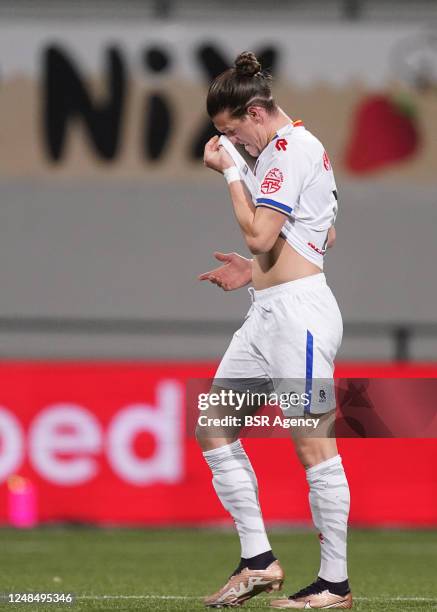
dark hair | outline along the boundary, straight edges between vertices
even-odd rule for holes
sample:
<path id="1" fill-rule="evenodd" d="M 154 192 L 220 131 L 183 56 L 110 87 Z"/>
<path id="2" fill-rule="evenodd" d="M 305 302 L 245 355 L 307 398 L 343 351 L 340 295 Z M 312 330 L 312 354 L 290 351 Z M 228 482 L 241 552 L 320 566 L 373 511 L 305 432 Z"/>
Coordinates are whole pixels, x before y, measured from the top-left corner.
<path id="1" fill-rule="evenodd" d="M 271 94 L 271 76 L 261 70 L 261 66 L 253 52 L 243 52 L 236 59 L 233 66 L 214 79 L 209 88 L 207 96 L 207 114 L 212 118 L 222 111 L 228 109 L 231 115 L 236 118 L 244 116 L 247 112 L 249 102 L 265 108 L 269 113 L 273 113 L 277 108 Z"/>

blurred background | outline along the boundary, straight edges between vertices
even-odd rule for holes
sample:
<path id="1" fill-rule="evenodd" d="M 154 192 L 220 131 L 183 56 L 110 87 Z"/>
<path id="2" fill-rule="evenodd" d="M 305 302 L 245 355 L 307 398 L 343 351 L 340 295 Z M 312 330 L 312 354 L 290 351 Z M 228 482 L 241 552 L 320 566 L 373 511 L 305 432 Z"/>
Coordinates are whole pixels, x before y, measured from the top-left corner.
<path id="1" fill-rule="evenodd" d="M 221 178 L 202 166 L 203 145 L 213 132 L 204 105 L 207 86 L 243 50 L 253 50 L 274 77 L 277 102 L 294 119 L 299 119 L 325 144 L 336 174 L 339 196 L 336 245 L 326 258 L 326 273 L 343 313 L 345 333 L 337 370 L 339 376 L 437 376 L 436 258 L 437 198 L 437 8 L 434 0 L 276 0 L 274 5 L 253 0 L 13 0 L 0 0 L 0 12 L 0 521 L 22 526 L 54 521 L 130 524 L 202 524 L 227 520 L 210 486 L 210 475 L 194 442 L 184 436 L 184 386 L 188 378 L 210 377 L 249 305 L 246 289 L 228 294 L 196 280 L 197 275 L 215 266 L 213 250 L 246 252 Z M 433 440 L 344 440 L 340 444 L 355 498 L 351 516 L 353 525 L 430 526 L 437 524 L 436 446 Z M 310 524 L 304 476 L 287 441 L 250 440 L 247 444 L 259 475 L 265 517 L 272 522 Z"/>

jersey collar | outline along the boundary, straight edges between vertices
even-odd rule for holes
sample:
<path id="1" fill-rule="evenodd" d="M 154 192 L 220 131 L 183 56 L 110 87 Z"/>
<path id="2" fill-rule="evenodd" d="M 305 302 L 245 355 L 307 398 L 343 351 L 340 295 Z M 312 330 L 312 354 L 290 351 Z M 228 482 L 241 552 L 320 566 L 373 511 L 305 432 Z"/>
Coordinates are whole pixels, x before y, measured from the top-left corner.
<path id="1" fill-rule="evenodd" d="M 294 128 L 299 127 L 304 127 L 302 120 L 296 120 L 288 123 L 278 130 L 275 135 L 265 148 L 259 155 L 255 164 L 254 171 L 255 173 L 261 159 L 265 154 L 267 154 L 270 149 L 269 145 L 275 141 L 278 138 L 282 137 L 288 133 L 290 133 Z"/>
<path id="2" fill-rule="evenodd" d="M 303 121 L 301 120 L 295 120 L 290 123 L 288 123 L 278 130 L 272 140 L 272 141 L 280 137 L 293 130 L 294 128 L 299 127 L 304 127 Z"/>

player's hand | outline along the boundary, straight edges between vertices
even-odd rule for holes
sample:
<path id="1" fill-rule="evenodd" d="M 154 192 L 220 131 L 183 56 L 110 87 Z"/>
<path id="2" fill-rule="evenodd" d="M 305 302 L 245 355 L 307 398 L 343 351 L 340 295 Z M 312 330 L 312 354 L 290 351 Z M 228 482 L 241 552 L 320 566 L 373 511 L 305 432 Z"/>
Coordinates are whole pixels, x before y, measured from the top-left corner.
<path id="1" fill-rule="evenodd" d="M 252 260 L 244 258 L 236 253 L 229 253 L 225 254 L 220 252 L 215 252 L 214 257 L 223 263 L 223 265 L 211 271 L 199 275 L 198 280 L 207 280 L 217 285 L 226 291 L 238 289 L 250 283 L 252 279 Z"/>
<path id="2" fill-rule="evenodd" d="M 204 150 L 204 165 L 209 168 L 221 173 L 226 169 L 235 165 L 229 153 L 225 150 L 223 146 L 219 145 L 219 136 L 213 136 L 206 144 Z"/>

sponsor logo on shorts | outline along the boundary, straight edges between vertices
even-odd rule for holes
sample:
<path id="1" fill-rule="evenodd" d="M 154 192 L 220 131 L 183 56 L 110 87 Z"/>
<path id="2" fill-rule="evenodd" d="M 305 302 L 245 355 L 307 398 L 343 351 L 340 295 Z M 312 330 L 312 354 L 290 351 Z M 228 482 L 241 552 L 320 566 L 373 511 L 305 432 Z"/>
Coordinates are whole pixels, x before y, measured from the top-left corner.
<path id="1" fill-rule="evenodd" d="M 326 402 L 326 394 L 325 390 L 321 389 L 319 392 L 319 402 L 323 403 Z"/>
<path id="2" fill-rule="evenodd" d="M 327 151 L 324 151 L 323 158 L 323 163 L 326 170 L 329 171 L 331 168 L 331 164 L 328 156 L 326 152 Z"/>

